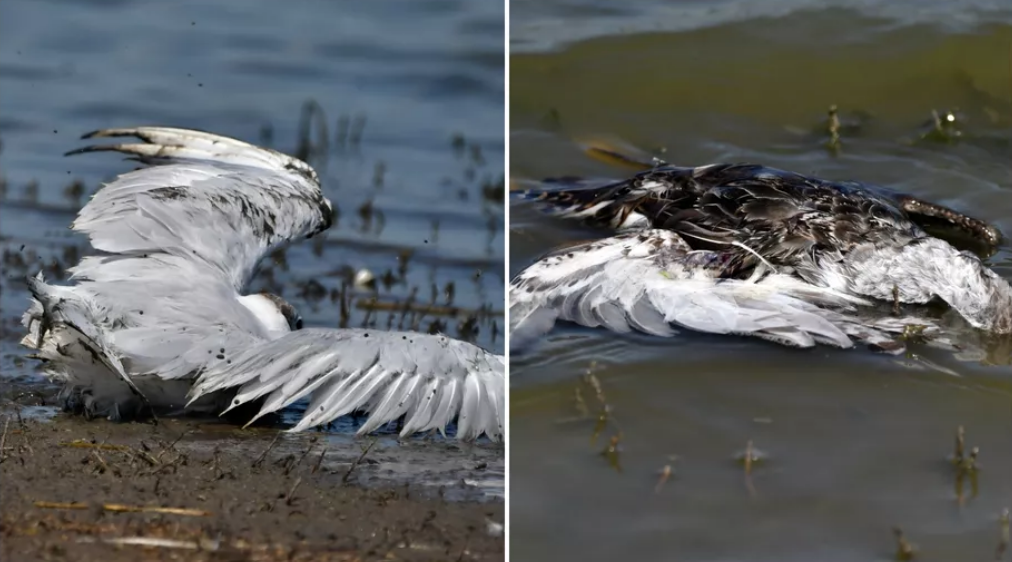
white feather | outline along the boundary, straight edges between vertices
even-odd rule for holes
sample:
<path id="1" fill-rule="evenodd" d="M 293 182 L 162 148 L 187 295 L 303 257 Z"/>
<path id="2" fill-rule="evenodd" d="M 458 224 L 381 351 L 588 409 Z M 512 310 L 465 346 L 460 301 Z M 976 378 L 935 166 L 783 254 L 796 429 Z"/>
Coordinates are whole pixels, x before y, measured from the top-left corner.
<path id="1" fill-rule="evenodd" d="M 315 173 L 306 164 L 288 156 L 223 137 L 173 129 L 145 128 L 116 130 L 103 136 L 135 135 L 150 140 L 152 144 L 105 145 L 76 151 L 114 150 L 140 156 L 143 161 L 161 165 L 125 173 L 103 187 L 80 212 L 72 227 L 88 235 L 94 248 L 119 255 L 119 260 L 130 257 L 161 258 L 160 264 L 170 263 L 170 256 L 187 261 L 189 267 L 203 269 L 228 281 L 238 291 L 244 290 L 262 257 L 293 240 L 319 233 L 331 224 L 331 204 L 324 198 Z M 73 271 L 75 278 L 95 279 L 95 260 Z M 127 268 L 131 276 L 152 272 L 152 268 Z M 100 273 L 105 279 L 122 270 L 114 269 Z"/>
<path id="2" fill-rule="evenodd" d="M 903 324 L 893 321 L 871 326 L 850 314 L 856 306 L 867 302 L 839 291 L 811 285 L 788 275 L 770 274 L 758 280 L 717 279 L 721 255 L 715 252 L 693 251 L 677 234 L 664 230 L 643 230 L 553 252 L 519 274 L 510 285 L 511 340 L 525 343 L 549 331 L 557 318 L 590 327 L 604 327 L 617 332 L 638 331 L 660 336 L 671 336 L 674 326 L 710 333 L 750 335 L 805 348 L 821 343 L 849 349 L 853 344 L 852 338 L 898 351 L 904 347 L 888 334 L 904 331 Z"/>
<path id="3" fill-rule="evenodd" d="M 458 416 L 458 437 L 471 440 L 484 434 L 495 440 L 503 435 L 502 418 L 505 396 L 504 359 L 473 345 L 439 335 L 354 329 L 307 329 L 291 333 L 264 345 L 247 349 L 234 356 L 230 365 L 220 363 L 202 373 L 190 392 L 191 400 L 225 388 L 240 388 L 230 407 L 267 397 L 256 418 L 283 408 L 309 394 L 314 397 L 294 432 L 325 423 L 357 410 L 369 410 L 370 416 L 359 432 L 366 433 L 402 416 L 407 416 L 402 435 L 435 428 L 442 430 L 454 416 Z M 459 400 L 454 397 L 460 385 L 464 390 Z M 448 394 L 449 404 L 439 399 Z"/>

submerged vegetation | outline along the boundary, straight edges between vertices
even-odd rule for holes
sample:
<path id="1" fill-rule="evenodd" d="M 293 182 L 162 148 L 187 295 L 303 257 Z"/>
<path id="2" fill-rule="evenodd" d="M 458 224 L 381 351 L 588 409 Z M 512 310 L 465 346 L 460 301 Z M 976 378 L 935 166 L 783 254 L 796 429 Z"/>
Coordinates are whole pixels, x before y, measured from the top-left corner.
<path id="1" fill-rule="evenodd" d="M 557 420 L 559 424 L 585 426 L 590 435 L 590 452 L 597 450 L 604 463 L 618 475 L 623 475 L 627 472 L 621 461 L 626 436 L 616 418 L 615 408 L 608 398 L 605 387 L 608 380 L 607 369 L 603 369 L 593 360 L 572 387 L 572 405 L 575 415 Z M 980 492 L 978 484 L 980 449 L 966 446 L 966 432 L 962 425 L 956 431 L 954 452 L 947 458 L 953 469 L 952 476 L 955 487 L 954 500 L 957 507 L 962 508 L 978 497 Z M 676 462 L 683 466 L 720 463 L 719 459 L 711 458 L 693 457 L 686 453 L 666 455 L 659 470 L 639 469 L 632 474 L 633 478 L 644 480 L 643 497 L 648 493 L 647 483 L 654 482 L 650 491 L 655 495 L 695 486 L 692 479 L 687 477 L 673 478 L 677 474 L 672 465 Z M 750 438 L 743 449 L 733 454 L 733 458 L 743 471 L 745 498 L 756 500 L 761 495 L 753 480 L 756 469 L 770 463 L 770 456 L 758 448 Z M 922 554 L 930 554 L 911 542 L 901 526 L 893 526 L 892 531 L 896 544 L 894 558 L 899 561 L 915 560 Z M 1009 547 L 1009 508 L 1004 508 L 997 518 L 998 537 L 995 560 L 1002 560 Z M 754 418 L 753 423 L 765 425 L 772 424 L 773 418 Z M 932 455 L 926 450 L 924 459 L 910 458 L 908 462 L 919 463 Z M 778 462 L 777 471 L 792 471 L 791 467 Z M 600 438 L 604 435 L 610 435 L 600 450 Z M 903 466 L 892 466 L 897 470 L 903 470 Z"/>

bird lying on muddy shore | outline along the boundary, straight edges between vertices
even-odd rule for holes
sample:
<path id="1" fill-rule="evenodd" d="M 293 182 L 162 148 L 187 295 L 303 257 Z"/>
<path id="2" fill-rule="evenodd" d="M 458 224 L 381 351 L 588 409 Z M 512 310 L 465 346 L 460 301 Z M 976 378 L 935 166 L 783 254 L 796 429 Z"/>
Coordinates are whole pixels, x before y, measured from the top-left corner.
<path id="1" fill-rule="evenodd" d="M 975 328 L 1001 334 L 1012 333 L 1012 287 L 978 257 L 928 233 L 927 228 L 951 230 L 992 248 L 1002 241 L 1001 233 L 992 226 L 945 207 L 873 185 L 855 182 L 835 182 L 755 164 L 717 164 L 686 168 L 658 163 L 626 180 L 549 179 L 519 194 L 546 206 L 550 214 L 618 232 L 616 236 L 554 251 L 517 275 L 510 284 L 512 342 L 520 344 L 548 331 L 559 318 L 586 326 L 669 335 L 674 325 L 705 332 L 753 335 L 805 348 L 819 342 L 849 348 L 855 339 L 893 352 L 904 349 L 900 337 L 915 326 L 918 333 L 942 341 L 946 340 L 930 319 L 869 314 L 876 302 L 924 304 L 940 298 Z"/>
<path id="2" fill-rule="evenodd" d="M 72 286 L 49 285 L 40 275 L 28 281 L 33 300 L 22 321 L 28 332 L 21 343 L 34 350 L 50 380 L 65 383 L 66 408 L 118 420 L 129 419 L 147 411 L 182 410 L 221 413 L 247 404 L 260 405 L 254 420 L 311 395 L 309 405 L 293 432 L 320 425 L 352 412 L 369 412 L 360 434 L 403 418 L 403 435 L 434 429 L 440 431 L 457 418 L 457 438 L 474 439 L 484 434 L 495 440 L 503 435 L 504 359 L 471 344 L 439 335 L 366 329 L 307 328 L 293 307 L 275 294 L 245 294 L 262 258 L 296 240 L 320 234 L 332 225 L 332 208 L 311 165 L 281 153 L 205 132 L 158 126 L 96 131 L 83 137 L 136 137 L 143 142 L 89 146 L 67 154 L 114 150 L 149 165 L 122 175 L 101 188 L 78 215 L 71 228 L 88 236 L 98 255 L 86 257 L 71 271 Z"/>

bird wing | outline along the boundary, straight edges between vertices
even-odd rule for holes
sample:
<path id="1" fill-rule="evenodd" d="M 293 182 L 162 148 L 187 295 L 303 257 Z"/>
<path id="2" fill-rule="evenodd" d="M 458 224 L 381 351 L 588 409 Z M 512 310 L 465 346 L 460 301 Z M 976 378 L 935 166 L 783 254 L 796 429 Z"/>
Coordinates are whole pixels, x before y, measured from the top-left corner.
<path id="1" fill-rule="evenodd" d="M 511 347 L 529 342 L 548 331 L 559 318 L 589 327 L 604 327 L 617 332 L 637 331 L 660 336 L 674 335 L 673 325 L 709 333 L 750 335 L 804 348 L 823 343 L 845 348 L 853 346 L 851 337 L 893 351 L 898 349 L 893 337 L 846 314 L 854 306 L 868 303 L 862 299 L 808 284 L 790 276 L 772 273 L 757 281 L 717 278 L 728 258 L 722 253 L 692 250 L 676 233 L 655 229 L 620 235 L 553 252 L 519 274 L 510 284 Z"/>
<path id="2" fill-rule="evenodd" d="M 71 290 L 46 284 L 42 272 L 26 280 L 32 297 L 32 304 L 22 319 L 29 332 L 20 343 L 36 350 L 35 357 L 60 365 L 59 370 L 74 369 L 91 373 L 95 367 L 101 365 L 127 386 L 132 393 L 145 400 L 144 396 L 123 367 L 121 356 L 110 344 L 106 335 L 94 322 L 95 311 L 93 304 L 84 299 L 77 298 Z"/>
<path id="3" fill-rule="evenodd" d="M 193 130 L 155 127 L 96 130 L 83 138 L 133 136 L 143 143 L 94 145 L 72 151 L 67 154 L 115 150 L 151 166 L 123 174 L 101 188 L 79 214 L 71 228 L 86 234 L 95 248 L 113 255 L 87 258 L 72 271 L 76 278 L 103 281 L 126 279 L 137 281 L 140 274 L 159 277 L 176 273 L 169 270 L 187 261 L 202 274 L 218 276 L 241 293 L 265 255 L 293 240 L 317 234 L 330 227 L 332 220 L 331 204 L 324 197 L 315 171 L 306 163 L 281 153 L 226 137 Z M 141 267 L 137 261 L 154 257 L 162 260 Z M 129 264 L 105 267 L 125 260 Z"/>
<path id="4" fill-rule="evenodd" d="M 133 136 L 143 143 L 86 146 L 67 154 L 106 151 L 125 153 L 151 166 L 126 173 L 102 187 L 80 212 L 72 227 L 88 235 L 93 246 L 106 254 L 86 257 L 70 271 L 80 291 L 102 307 L 95 317 L 107 333 L 107 340 L 122 354 L 129 372 L 156 374 L 164 379 L 183 378 L 228 352 L 255 344 L 266 337 L 262 323 L 235 298 L 244 290 L 263 256 L 293 240 L 319 233 L 331 225 L 331 205 L 323 196 L 317 175 L 308 164 L 283 154 L 230 138 L 199 131 L 158 127 L 97 130 L 84 138 Z M 209 356 L 199 344 L 215 343 L 215 352 Z M 194 350 L 199 347 L 204 355 L 198 357 Z"/>
<path id="5" fill-rule="evenodd" d="M 505 398 L 504 359 L 474 345 L 441 335 L 367 330 L 314 328 L 293 332 L 273 341 L 244 349 L 202 372 L 189 394 L 192 400 L 221 389 L 237 388 L 231 408 L 264 397 L 265 401 L 256 418 L 281 409 L 312 393 L 310 405 L 292 432 L 323 424 L 354 411 L 367 411 L 371 414 L 358 433 L 370 432 L 388 422 L 406 416 L 401 436 L 432 429 L 442 430 L 453 418 L 457 418 L 457 438 L 474 439 L 484 434 L 496 441 L 503 433 Z"/>

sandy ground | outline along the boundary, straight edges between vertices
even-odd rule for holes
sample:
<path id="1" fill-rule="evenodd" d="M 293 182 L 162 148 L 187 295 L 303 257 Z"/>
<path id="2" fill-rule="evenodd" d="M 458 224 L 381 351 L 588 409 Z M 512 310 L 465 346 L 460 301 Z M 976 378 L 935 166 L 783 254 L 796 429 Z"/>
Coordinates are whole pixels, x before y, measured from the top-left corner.
<path id="1" fill-rule="evenodd" d="M 401 444 L 389 436 L 375 439 L 323 434 L 280 435 L 276 427 L 243 429 L 219 420 L 160 419 L 157 424 L 115 424 L 60 414 L 51 419 L 36 414 L 39 408 L 29 405 L 52 396 L 26 395 L 7 387 L 1 400 L 8 405 L 0 413 L 0 538 L 0 559 L 7 561 L 66 560 L 503 560 L 505 540 L 500 533 L 505 511 L 500 493 L 489 493 L 482 483 L 500 479 L 502 467 L 502 446 L 416 440 Z"/>

